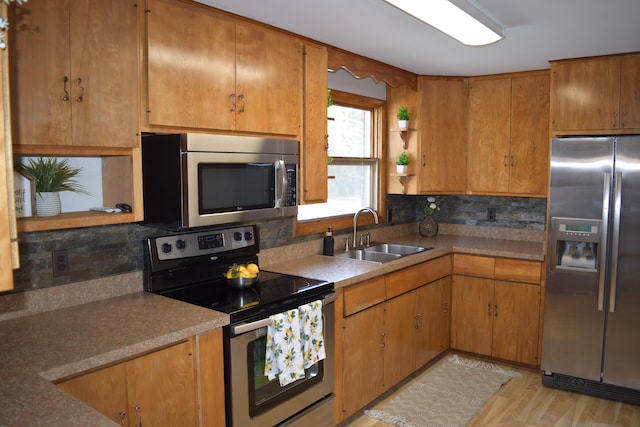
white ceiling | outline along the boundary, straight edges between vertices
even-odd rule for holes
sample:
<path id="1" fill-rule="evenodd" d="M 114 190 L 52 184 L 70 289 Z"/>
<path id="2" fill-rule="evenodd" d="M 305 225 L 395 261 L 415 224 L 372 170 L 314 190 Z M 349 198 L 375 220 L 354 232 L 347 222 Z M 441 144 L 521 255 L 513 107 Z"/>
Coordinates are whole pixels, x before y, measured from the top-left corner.
<path id="1" fill-rule="evenodd" d="M 505 29 L 506 38 L 486 47 L 467 47 L 380 0 L 197 0 L 202 3 L 259 21 L 422 75 L 450 75 L 469 76 L 549 68 L 548 60 L 640 51 L 640 0 L 467 0 Z"/>

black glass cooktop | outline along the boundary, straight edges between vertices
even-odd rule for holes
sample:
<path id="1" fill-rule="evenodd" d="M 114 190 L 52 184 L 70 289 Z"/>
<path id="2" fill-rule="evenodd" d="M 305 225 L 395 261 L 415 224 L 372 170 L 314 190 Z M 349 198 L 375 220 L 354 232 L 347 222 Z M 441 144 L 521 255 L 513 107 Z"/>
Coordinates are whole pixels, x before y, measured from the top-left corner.
<path id="1" fill-rule="evenodd" d="M 229 314 L 231 323 L 243 320 L 249 320 L 254 317 L 268 315 L 284 311 L 314 300 L 333 290 L 333 283 L 324 281 L 274 273 L 261 270 L 258 282 L 252 287 L 244 289 L 236 289 L 229 285 L 224 278 L 161 292 L 162 295 L 200 306 L 209 308 Z"/>

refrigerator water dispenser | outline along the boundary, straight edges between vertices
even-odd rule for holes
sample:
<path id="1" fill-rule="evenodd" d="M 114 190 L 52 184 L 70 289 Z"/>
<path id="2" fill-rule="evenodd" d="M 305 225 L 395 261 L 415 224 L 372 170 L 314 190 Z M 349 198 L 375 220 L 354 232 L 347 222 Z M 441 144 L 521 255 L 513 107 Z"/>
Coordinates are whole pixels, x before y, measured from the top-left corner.
<path id="1" fill-rule="evenodd" d="M 600 243 L 601 234 L 600 232 L 601 220 L 596 220 L 577 218 L 552 218 L 552 224 L 551 237 L 553 244 L 551 258 L 554 261 L 551 269 L 568 270 L 590 272 L 597 272 L 597 267 L 598 251 Z"/>

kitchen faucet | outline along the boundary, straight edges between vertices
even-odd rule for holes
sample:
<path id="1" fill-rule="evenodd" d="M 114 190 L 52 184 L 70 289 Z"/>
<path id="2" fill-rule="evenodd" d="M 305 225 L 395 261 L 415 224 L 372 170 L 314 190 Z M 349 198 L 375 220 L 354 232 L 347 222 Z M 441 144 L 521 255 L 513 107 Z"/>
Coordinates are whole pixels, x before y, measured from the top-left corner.
<path id="1" fill-rule="evenodd" d="M 377 213 L 373 209 L 369 207 L 366 207 L 361 209 L 354 214 L 353 227 L 353 248 L 357 247 L 357 220 L 360 214 L 363 213 L 369 212 L 374 216 L 375 224 L 378 224 L 379 222 Z"/>

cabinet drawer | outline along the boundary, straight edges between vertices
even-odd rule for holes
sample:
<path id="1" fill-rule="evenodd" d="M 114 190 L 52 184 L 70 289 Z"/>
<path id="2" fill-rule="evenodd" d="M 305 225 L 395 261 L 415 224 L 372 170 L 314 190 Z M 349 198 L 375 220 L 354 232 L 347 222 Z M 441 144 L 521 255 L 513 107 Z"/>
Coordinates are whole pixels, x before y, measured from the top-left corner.
<path id="1" fill-rule="evenodd" d="M 495 259 L 490 257 L 486 257 L 470 255 L 454 254 L 453 267 L 453 273 L 456 274 L 489 278 L 494 278 Z"/>
<path id="2" fill-rule="evenodd" d="M 386 297 L 390 299 L 426 284 L 451 274 L 451 257 L 448 255 L 392 273 L 386 275 Z"/>
<path id="3" fill-rule="evenodd" d="M 385 283 L 385 277 L 374 278 L 356 285 L 350 286 L 344 289 L 344 315 L 345 317 L 367 308 L 373 306 L 386 300 Z"/>
<path id="4" fill-rule="evenodd" d="M 516 281 L 530 283 L 539 284 L 541 280 L 541 269 L 542 263 L 535 261 L 499 258 L 495 260 L 495 279 Z"/>

